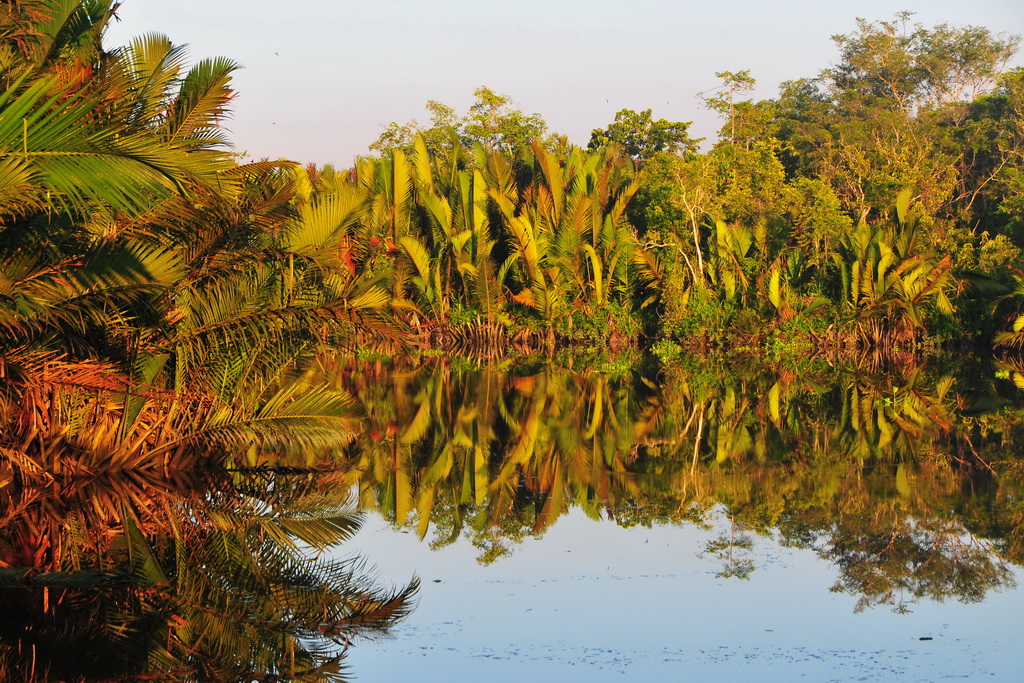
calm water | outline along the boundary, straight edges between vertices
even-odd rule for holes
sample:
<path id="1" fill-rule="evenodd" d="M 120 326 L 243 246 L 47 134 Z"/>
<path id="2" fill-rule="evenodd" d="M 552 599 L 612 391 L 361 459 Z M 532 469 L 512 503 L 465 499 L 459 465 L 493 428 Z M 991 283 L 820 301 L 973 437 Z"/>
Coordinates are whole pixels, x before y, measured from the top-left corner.
<path id="1" fill-rule="evenodd" d="M 1016 374 L 1002 368 L 972 373 L 910 373 L 898 380 L 862 377 L 759 377 L 745 383 L 679 373 L 651 381 L 541 372 L 527 376 L 452 372 L 443 367 L 403 375 L 355 379 L 354 390 L 377 398 L 374 435 L 357 449 L 362 505 L 372 516 L 350 547 L 379 564 L 381 578 L 401 584 L 415 574 L 424 580 L 417 609 L 387 640 L 360 645 L 349 655 L 353 671 L 363 680 L 757 680 L 1019 680 L 1024 667 L 1024 592 L 1017 588 L 1021 547 Z"/>
<path id="2" fill-rule="evenodd" d="M 774 539 L 758 537 L 749 556 L 758 566 L 748 581 L 720 578 L 720 562 L 698 555 L 724 524 L 709 532 L 690 525 L 624 529 L 570 512 L 540 539 L 524 542 L 513 555 L 486 567 L 477 564 L 473 547 L 465 542 L 432 552 L 412 535 L 398 532 L 378 518 L 369 523 L 353 544 L 380 563 L 382 577 L 401 582 L 414 570 L 425 580 L 417 610 L 385 641 L 361 644 L 352 651 L 349 662 L 360 681 L 474 679 L 500 681 L 543 680 L 628 681 L 634 680 L 749 681 L 977 680 L 1020 681 L 1024 654 L 1019 646 L 1024 610 L 1024 591 L 997 591 L 978 604 L 924 601 L 899 614 L 883 607 L 855 613 L 853 597 L 831 592 L 837 569 L 810 552 L 784 547 Z"/>
<path id="3" fill-rule="evenodd" d="M 143 672 L 162 680 L 252 680 L 309 669 L 311 680 L 342 680 L 332 659 L 347 641 L 347 676 L 363 680 L 769 680 L 1019 680 L 1024 667 L 1024 591 L 1017 587 L 1024 558 L 1024 376 L 1013 366 L 975 362 L 867 373 L 703 366 L 644 375 L 561 371 L 544 366 L 483 370 L 439 361 L 391 372 L 376 364 L 340 363 L 311 372 L 312 380 L 346 388 L 365 410 L 365 431 L 326 460 L 300 452 L 287 457 L 328 472 L 250 470 L 198 477 L 122 476 L 70 482 L 5 472 L 0 487 L 5 524 L 0 539 L 0 673 L 21 680 L 122 680 Z"/>

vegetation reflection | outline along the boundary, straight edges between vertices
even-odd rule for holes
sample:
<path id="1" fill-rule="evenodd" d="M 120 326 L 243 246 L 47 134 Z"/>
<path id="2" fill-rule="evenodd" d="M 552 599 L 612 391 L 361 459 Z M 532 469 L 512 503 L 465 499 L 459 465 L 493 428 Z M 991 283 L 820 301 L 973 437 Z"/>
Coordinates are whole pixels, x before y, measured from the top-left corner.
<path id="1" fill-rule="evenodd" d="M 348 538 L 361 525 L 344 492 L 310 476 L 230 475 L 167 478 L 127 473 L 84 480 L 4 469 L 0 483 L 3 535 L 0 539 L 0 593 L 0 678 L 7 680 L 121 680 L 138 677 L 155 680 L 343 680 L 342 661 L 352 638 L 380 633 L 409 611 L 417 583 L 389 590 L 375 586 L 360 559 L 326 560 L 319 553 Z"/>
<path id="2" fill-rule="evenodd" d="M 512 551 L 516 541 L 540 534 L 573 506 L 624 526 L 689 523 L 708 525 L 724 514 L 727 533 L 709 543 L 703 555 L 722 559 L 724 576 L 748 577 L 755 567 L 757 535 L 774 535 L 782 544 L 811 549 L 837 567 L 835 590 L 858 596 L 857 609 L 883 604 L 900 609 L 919 599 L 979 601 L 991 590 L 1015 585 L 1010 565 L 1024 561 L 1019 498 L 1021 467 L 1013 449 L 1020 430 L 1020 410 L 1009 406 L 1016 388 L 994 377 L 980 388 L 966 379 L 970 369 L 931 371 L 915 367 L 881 376 L 838 372 L 806 372 L 799 378 L 787 371 L 735 369 L 740 380 L 726 372 L 667 370 L 658 383 L 640 375 L 572 374 L 545 366 L 522 376 L 442 361 L 394 373 L 356 362 L 322 368 L 355 393 L 367 409 L 370 427 L 350 449 L 363 507 L 376 509 L 396 524 L 411 527 L 438 547 L 466 535 L 479 549 L 479 561 L 489 563 Z"/>

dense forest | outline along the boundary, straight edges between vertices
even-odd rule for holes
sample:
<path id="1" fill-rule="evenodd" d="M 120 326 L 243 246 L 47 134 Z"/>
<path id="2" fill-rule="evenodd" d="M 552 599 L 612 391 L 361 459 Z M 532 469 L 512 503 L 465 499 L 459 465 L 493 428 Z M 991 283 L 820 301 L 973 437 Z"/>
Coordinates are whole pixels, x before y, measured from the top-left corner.
<path id="1" fill-rule="evenodd" d="M 430 101 L 431 124 L 392 124 L 351 169 L 305 167 L 282 160 L 238 164 L 223 126 L 231 105 L 234 62 L 218 56 L 189 66 L 184 48 L 159 35 L 146 35 L 116 49 L 101 40 L 117 6 L 102 0 L 39 0 L 3 4 L 0 64 L 0 315 L 4 443 L 24 454 L 71 437 L 63 425 L 105 424 L 87 450 L 140 450 L 158 425 L 177 439 L 163 441 L 164 461 L 197 453 L 196 444 L 227 450 L 297 428 L 313 443 L 351 429 L 353 409 L 345 397 L 292 381 L 299 361 L 323 350 L 490 354 L 521 350 L 648 348 L 666 362 L 683 351 L 783 355 L 875 353 L 893 357 L 946 347 L 1018 347 L 1024 343 L 1024 317 L 1015 315 L 1024 293 L 1024 68 L 1006 69 L 1020 41 L 982 28 L 914 25 L 909 14 L 875 23 L 859 20 L 851 34 L 836 36 L 836 65 L 812 78 L 785 82 L 774 100 L 743 99 L 755 82 L 748 71 L 718 73 L 722 85 L 702 98 L 725 121 L 719 139 L 704 153 L 683 124 L 624 109 L 582 149 L 547 131 L 543 117 L 514 109 L 508 98 L 482 86 L 466 115 Z M 116 410 L 100 396 L 121 395 Z"/>

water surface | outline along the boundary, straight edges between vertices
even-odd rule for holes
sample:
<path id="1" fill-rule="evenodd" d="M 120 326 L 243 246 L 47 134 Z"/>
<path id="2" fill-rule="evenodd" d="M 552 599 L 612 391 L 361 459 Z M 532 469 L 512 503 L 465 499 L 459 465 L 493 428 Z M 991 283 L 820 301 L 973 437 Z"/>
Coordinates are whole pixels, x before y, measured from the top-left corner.
<path id="1" fill-rule="evenodd" d="M 1024 375 L 1016 365 L 970 361 L 868 370 L 694 365 L 644 374 L 610 366 L 571 370 L 539 364 L 481 369 L 460 361 L 437 360 L 410 367 L 334 360 L 308 370 L 301 381 L 344 387 L 360 405 L 362 431 L 329 453 L 294 447 L 227 471 L 175 473 L 153 468 L 135 472 L 52 474 L 17 459 L 0 460 L 0 676 L 13 680 L 348 680 L 769 680 L 1017 680 L 1024 667 L 1024 594 L 1018 583 L 1024 552 Z"/>
<path id="2" fill-rule="evenodd" d="M 467 678 L 565 680 L 1019 680 L 1024 654 L 1017 644 L 1024 633 L 1024 593 L 1016 587 L 1021 551 L 1017 395 L 1012 371 L 997 368 L 884 375 L 780 376 L 769 371 L 742 382 L 681 372 L 656 379 L 541 370 L 529 375 L 453 370 L 443 364 L 403 375 L 355 379 L 354 392 L 369 392 L 374 434 L 353 451 L 363 507 L 375 513 L 351 545 L 380 564 L 383 577 L 400 583 L 416 573 L 424 581 L 417 610 L 387 640 L 353 649 L 350 663 L 365 680 Z"/>
<path id="3" fill-rule="evenodd" d="M 851 596 L 831 592 L 836 569 L 812 554 L 761 537 L 750 556 L 758 566 L 749 581 L 720 578 L 717 559 L 698 555 L 719 530 L 705 531 L 692 526 L 660 526 L 649 529 L 622 529 L 572 512 L 539 539 L 525 542 L 512 555 L 486 567 L 476 563 L 472 546 L 466 543 L 432 551 L 410 534 L 396 531 L 380 518 L 370 522 L 353 543 L 379 562 L 384 577 L 403 582 L 413 568 L 425 580 L 417 609 L 387 640 L 354 647 L 349 661 L 360 680 L 446 680 L 450 671 L 462 678 L 501 681 L 538 680 L 625 681 L 629 680 L 758 681 L 967 680 L 1017 681 L 1024 662 L 1019 645 L 1024 592 L 1014 589 L 993 594 L 980 604 L 923 602 L 900 614 L 882 608 L 855 613 Z"/>

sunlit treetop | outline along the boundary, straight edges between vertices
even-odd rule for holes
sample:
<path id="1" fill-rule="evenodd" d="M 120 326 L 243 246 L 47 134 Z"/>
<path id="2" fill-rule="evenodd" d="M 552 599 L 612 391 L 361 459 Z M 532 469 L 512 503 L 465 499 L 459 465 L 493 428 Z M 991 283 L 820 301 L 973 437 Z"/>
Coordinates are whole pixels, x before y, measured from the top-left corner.
<path id="1" fill-rule="evenodd" d="M 377 153 L 393 149 L 411 150 L 415 136 L 420 133 L 430 149 L 449 149 L 455 144 L 471 147 L 478 144 L 489 150 L 497 150 L 512 154 L 528 148 L 535 141 L 547 148 L 559 147 L 562 136 L 549 134 L 546 120 L 538 113 L 528 114 L 515 107 L 510 96 L 497 93 L 486 86 L 480 86 L 474 93 L 474 100 L 466 114 L 460 117 L 454 108 L 434 100 L 428 101 L 425 107 L 430 115 L 430 125 L 422 125 L 415 118 L 404 124 L 391 122 L 369 148 Z"/>
<path id="2" fill-rule="evenodd" d="M 651 108 L 640 112 L 629 109 L 623 109 L 615 114 L 615 120 L 603 129 L 593 129 L 588 147 L 593 150 L 612 144 L 620 145 L 627 154 L 638 160 L 646 160 L 656 153 L 665 151 L 677 154 L 696 151 L 697 146 L 702 140 L 689 137 L 688 130 L 692 122 L 675 122 L 664 119 L 653 120 Z"/>
<path id="3" fill-rule="evenodd" d="M 929 29 L 919 24 L 910 24 L 911 12 L 901 12 L 891 21 L 870 22 L 857 18 L 857 29 L 849 34 L 832 36 L 840 51 L 840 62 L 822 74 L 834 90 L 850 97 L 889 99 L 906 112 L 912 112 L 924 106 L 970 101 L 996 87 L 998 77 L 1018 49 L 1021 37 L 1017 35 L 994 34 L 987 28 L 975 26 L 957 27 L 941 24 Z"/>

